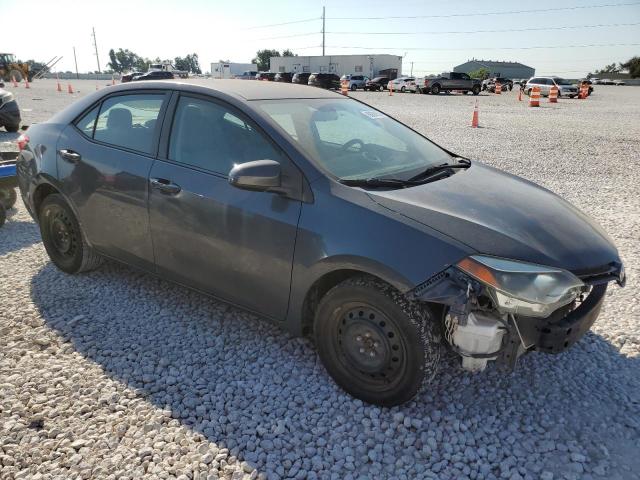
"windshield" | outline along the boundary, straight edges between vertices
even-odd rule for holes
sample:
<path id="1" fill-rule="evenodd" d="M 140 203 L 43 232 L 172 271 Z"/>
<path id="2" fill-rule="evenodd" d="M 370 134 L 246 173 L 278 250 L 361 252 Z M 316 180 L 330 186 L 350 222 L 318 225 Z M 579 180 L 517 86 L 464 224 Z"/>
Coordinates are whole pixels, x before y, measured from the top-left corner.
<path id="1" fill-rule="evenodd" d="M 288 99 L 256 101 L 259 107 L 306 152 L 317 165 L 339 179 L 355 179 L 388 177 L 407 179 L 429 167 L 449 162 L 452 158 L 449 154 L 420 135 L 382 113 L 356 101 L 344 99 Z"/>
<path id="2" fill-rule="evenodd" d="M 554 77 L 554 80 L 557 85 L 573 85 L 573 82 L 570 81 L 565 79 L 561 78 Z"/>

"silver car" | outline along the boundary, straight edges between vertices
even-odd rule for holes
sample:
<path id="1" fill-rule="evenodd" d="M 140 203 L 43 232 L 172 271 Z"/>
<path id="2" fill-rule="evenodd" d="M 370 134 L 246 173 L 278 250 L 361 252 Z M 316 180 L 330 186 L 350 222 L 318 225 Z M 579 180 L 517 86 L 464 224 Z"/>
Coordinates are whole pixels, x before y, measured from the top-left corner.
<path id="1" fill-rule="evenodd" d="M 568 80 L 557 77 L 533 77 L 525 84 L 525 91 L 527 95 L 530 95 L 532 88 L 535 86 L 539 87 L 542 96 L 548 96 L 552 85 L 558 87 L 558 97 L 564 96 L 572 98 L 576 97 L 578 94 L 578 87 L 573 83 Z"/>
<path id="2" fill-rule="evenodd" d="M 354 74 L 352 75 L 342 75 L 341 80 L 349 80 L 349 89 L 353 91 L 360 89 L 364 89 L 366 82 L 370 80 L 367 76 Z"/>

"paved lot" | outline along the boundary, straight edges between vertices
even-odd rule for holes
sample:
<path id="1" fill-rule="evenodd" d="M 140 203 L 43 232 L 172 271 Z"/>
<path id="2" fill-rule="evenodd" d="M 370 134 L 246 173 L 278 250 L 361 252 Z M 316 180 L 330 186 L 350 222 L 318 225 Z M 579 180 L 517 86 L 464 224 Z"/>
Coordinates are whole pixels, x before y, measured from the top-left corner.
<path id="1" fill-rule="evenodd" d="M 514 374 L 505 374 L 492 367 L 476 376 L 459 371 L 455 358 L 448 358 L 438 379 L 414 401 L 400 408 L 378 409 L 352 399 L 335 386 L 318 361 L 310 341 L 290 338 L 268 323 L 236 309 L 113 262 L 90 274 L 73 277 L 58 272 L 47 259 L 36 227 L 21 204 L 0 232 L 0 478 L 258 478 L 389 478 L 640 479 L 640 279 L 640 88 L 599 86 L 587 101 L 566 100 L 532 109 L 517 101 L 517 93 L 478 96 L 357 93 L 353 95 L 395 116 L 449 149 L 523 176 L 562 195 L 599 222 L 617 243 L 630 276 L 626 289 L 610 288 L 604 310 L 591 332 L 571 350 L 558 356 L 531 355 L 521 360 Z M 95 81 L 72 82 L 78 94 L 56 93 L 54 81 L 38 81 L 29 89 L 15 88 L 26 124 L 41 121 L 79 96 L 95 90 Z M 479 99 L 481 129 L 469 128 L 475 98 Z M 12 149 L 15 136 L 0 131 L 0 150 Z"/>

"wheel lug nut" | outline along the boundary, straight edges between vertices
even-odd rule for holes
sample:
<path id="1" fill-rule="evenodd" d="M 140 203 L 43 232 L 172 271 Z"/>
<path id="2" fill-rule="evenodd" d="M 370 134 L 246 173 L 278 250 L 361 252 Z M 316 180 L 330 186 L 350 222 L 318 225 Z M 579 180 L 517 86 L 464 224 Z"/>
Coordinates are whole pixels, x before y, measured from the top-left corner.
<path id="1" fill-rule="evenodd" d="M 356 338 L 356 341 L 361 342 L 362 342 L 362 337 L 358 335 Z"/>
<path id="2" fill-rule="evenodd" d="M 365 353 L 365 349 L 363 348 L 361 348 L 359 349 L 360 353 Z"/>
<path id="3" fill-rule="evenodd" d="M 365 337 L 369 338 L 371 335 L 369 332 L 366 332 L 365 335 Z"/>
<path id="4" fill-rule="evenodd" d="M 370 357 L 375 357 L 375 355 L 376 355 L 374 351 L 372 351 L 369 353 Z"/>
<path id="5" fill-rule="evenodd" d="M 379 345 L 379 343 L 378 342 L 374 342 L 373 345 L 373 346 L 377 348 Z"/>

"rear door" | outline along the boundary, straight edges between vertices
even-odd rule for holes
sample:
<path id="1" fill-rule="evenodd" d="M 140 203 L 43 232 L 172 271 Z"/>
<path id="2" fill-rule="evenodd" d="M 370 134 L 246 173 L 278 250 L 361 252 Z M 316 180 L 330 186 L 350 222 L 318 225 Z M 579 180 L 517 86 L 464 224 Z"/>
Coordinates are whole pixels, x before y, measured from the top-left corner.
<path id="1" fill-rule="evenodd" d="M 156 154 L 161 121 L 167 103 L 168 93 L 161 91 L 140 90 L 112 95 L 86 112 L 73 124 L 65 128 L 57 142 L 57 160 L 58 176 L 64 193 L 72 202 L 88 240 L 98 251 L 131 264 L 148 269 L 153 269 L 154 265 L 147 210 L 148 176 Z"/>
<path id="2" fill-rule="evenodd" d="M 294 248 L 301 202 L 272 193 L 241 190 L 228 184 L 228 174 L 234 164 L 261 159 L 276 160 L 286 167 L 290 161 L 255 124 L 232 106 L 212 98 L 182 94 L 176 101 L 172 122 L 165 122 L 161 152 L 150 173 L 149 212 L 157 271 L 177 281 L 277 319 L 284 319 L 287 310 Z"/>

